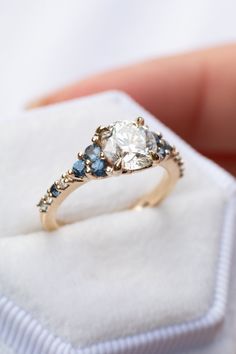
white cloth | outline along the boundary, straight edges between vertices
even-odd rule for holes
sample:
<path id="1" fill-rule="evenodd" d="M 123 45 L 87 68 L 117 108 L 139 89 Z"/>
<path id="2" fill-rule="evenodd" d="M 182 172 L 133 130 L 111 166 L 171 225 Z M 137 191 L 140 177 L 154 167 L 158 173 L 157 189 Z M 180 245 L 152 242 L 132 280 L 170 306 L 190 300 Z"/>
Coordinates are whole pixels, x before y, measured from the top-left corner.
<path id="1" fill-rule="evenodd" d="M 1 141 L 1 190 L 0 213 L 3 217 L 0 224 L 0 293 L 28 312 L 50 331 L 70 343 L 76 348 L 131 335 L 135 335 L 163 327 L 195 320 L 206 315 L 211 308 L 216 290 L 216 275 L 219 263 L 219 251 L 221 243 L 223 218 L 226 203 L 235 185 L 234 180 L 225 172 L 195 152 L 160 123 L 154 120 L 148 113 L 121 94 L 109 93 L 23 114 L 15 122 L 2 122 L 0 131 Z M 186 162 L 186 177 L 180 181 L 171 195 L 158 208 L 135 211 L 114 212 L 142 191 L 154 181 L 154 176 L 148 176 L 150 170 L 136 175 L 136 183 L 132 182 L 134 176 L 115 178 L 105 181 L 90 183 L 73 196 L 62 214 L 68 221 L 75 221 L 52 234 L 41 231 L 38 213 L 34 205 L 51 183 L 72 165 L 78 151 L 87 146 L 96 126 L 109 123 L 118 119 L 131 119 L 142 114 L 153 129 L 163 131 L 167 139 L 179 147 Z M 91 206 L 95 216 L 76 223 L 78 210 L 83 209 L 83 218 L 88 217 Z M 104 213 L 109 203 L 109 215 Z"/>

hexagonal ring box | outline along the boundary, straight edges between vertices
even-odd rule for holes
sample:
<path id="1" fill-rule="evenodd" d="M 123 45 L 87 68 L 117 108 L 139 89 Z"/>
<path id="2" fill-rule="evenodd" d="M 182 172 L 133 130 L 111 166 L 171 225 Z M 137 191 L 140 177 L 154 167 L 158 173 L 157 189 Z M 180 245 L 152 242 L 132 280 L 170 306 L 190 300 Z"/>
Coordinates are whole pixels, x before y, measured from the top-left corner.
<path id="1" fill-rule="evenodd" d="M 153 353 L 157 354 L 182 352 L 191 353 L 225 353 L 231 335 L 226 323 L 235 323 L 234 315 L 227 313 L 233 286 L 230 282 L 235 212 L 235 179 L 216 165 L 199 154 L 132 99 L 120 92 L 109 92 L 22 114 L 10 121 L 0 121 L 1 161 L 1 193 L 0 208 L 2 217 L 0 223 L 0 353 L 38 354 Z M 162 171 L 145 171 L 134 176 L 124 176 L 93 182 L 66 201 L 60 215 L 69 224 L 49 234 L 41 229 L 35 202 L 53 177 L 68 167 L 76 153 L 87 144 L 95 128 L 101 124 L 107 125 L 115 121 L 133 119 L 141 115 L 150 127 L 163 133 L 167 139 L 175 144 L 185 160 L 186 173 L 174 190 L 158 207 L 140 210 L 124 210 L 126 205 L 141 192 L 151 187 Z M 233 354 L 233 348 L 228 348 L 227 354 Z"/>

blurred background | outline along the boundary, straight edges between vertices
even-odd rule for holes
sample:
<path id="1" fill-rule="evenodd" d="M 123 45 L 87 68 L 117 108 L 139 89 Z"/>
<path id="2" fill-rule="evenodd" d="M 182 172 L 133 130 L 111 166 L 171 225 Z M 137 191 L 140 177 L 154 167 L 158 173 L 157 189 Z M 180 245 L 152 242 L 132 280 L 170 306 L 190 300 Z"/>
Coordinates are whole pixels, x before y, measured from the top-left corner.
<path id="1" fill-rule="evenodd" d="M 0 43 L 1 47 L 0 64 L 0 119 L 5 119 L 12 116 L 17 112 L 23 109 L 28 102 L 49 92 L 89 75 L 149 58 L 173 54 L 181 52 L 234 41 L 236 40 L 236 0 L 96 0 L 35 0 L 0 0 Z"/>

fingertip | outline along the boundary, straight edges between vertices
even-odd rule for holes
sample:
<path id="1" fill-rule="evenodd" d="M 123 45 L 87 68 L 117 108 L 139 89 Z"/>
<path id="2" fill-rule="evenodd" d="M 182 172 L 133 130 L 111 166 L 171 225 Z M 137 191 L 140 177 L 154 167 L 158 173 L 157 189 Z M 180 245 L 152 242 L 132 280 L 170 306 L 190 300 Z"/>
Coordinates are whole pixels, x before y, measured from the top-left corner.
<path id="1" fill-rule="evenodd" d="M 25 105 L 25 109 L 28 110 L 30 110 L 42 107 L 47 105 L 51 103 L 49 101 L 48 103 L 48 99 L 47 97 L 45 98 L 41 98 L 31 101 Z"/>

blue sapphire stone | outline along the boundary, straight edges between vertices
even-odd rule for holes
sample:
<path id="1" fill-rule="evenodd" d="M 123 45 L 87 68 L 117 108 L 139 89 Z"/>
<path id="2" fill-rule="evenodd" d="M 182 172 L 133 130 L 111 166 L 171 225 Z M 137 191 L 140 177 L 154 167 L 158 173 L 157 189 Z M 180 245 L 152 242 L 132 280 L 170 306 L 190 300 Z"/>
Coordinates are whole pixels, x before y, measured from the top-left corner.
<path id="1" fill-rule="evenodd" d="M 76 178 L 77 177 L 83 177 L 85 174 L 85 162 L 82 160 L 77 160 L 73 165 L 72 170 Z"/>
<path id="2" fill-rule="evenodd" d="M 157 154 L 160 158 L 164 158 L 166 155 L 165 147 L 163 145 L 162 147 L 158 147 L 157 150 Z"/>
<path id="3" fill-rule="evenodd" d="M 162 139 L 161 141 L 160 138 L 158 142 L 157 140 L 157 154 L 162 158 L 164 158 L 166 155 L 166 150 L 170 151 L 170 153 L 173 149 L 171 145 L 166 141 Z"/>
<path id="4" fill-rule="evenodd" d="M 161 142 L 161 139 L 160 138 L 156 133 L 152 132 L 153 135 L 156 141 L 157 146 L 160 146 Z"/>
<path id="5" fill-rule="evenodd" d="M 95 144 L 91 144 L 93 145 L 90 145 L 85 149 L 84 158 L 90 160 L 91 162 L 95 162 L 99 157 L 100 159 L 101 148 L 97 145 Z"/>
<path id="6" fill-rule="evenodd" d="M 164 142 L 165 148 L 166 149 L 170 151 L 174 150 L 173 149 L 173 147 L 166 141 Z"/>
<path id="7" fill-rule="evenodd" d="M 59 194 L 60 195 L 61 192 L 57 189 L 55 184 L 53 184 L 50 188 L 50 192 L 52 195 L 52 196 L 56 198 Z"/>
<path id="8" fill-rule="evenodd" d="M 106 164 L 105 160 L 99 159 L 97 159 L 92 163 L 91 168 L 92 174 L 98 177 L 102 177 L 106 176 L 105 167 L 106 169 Z"/>

